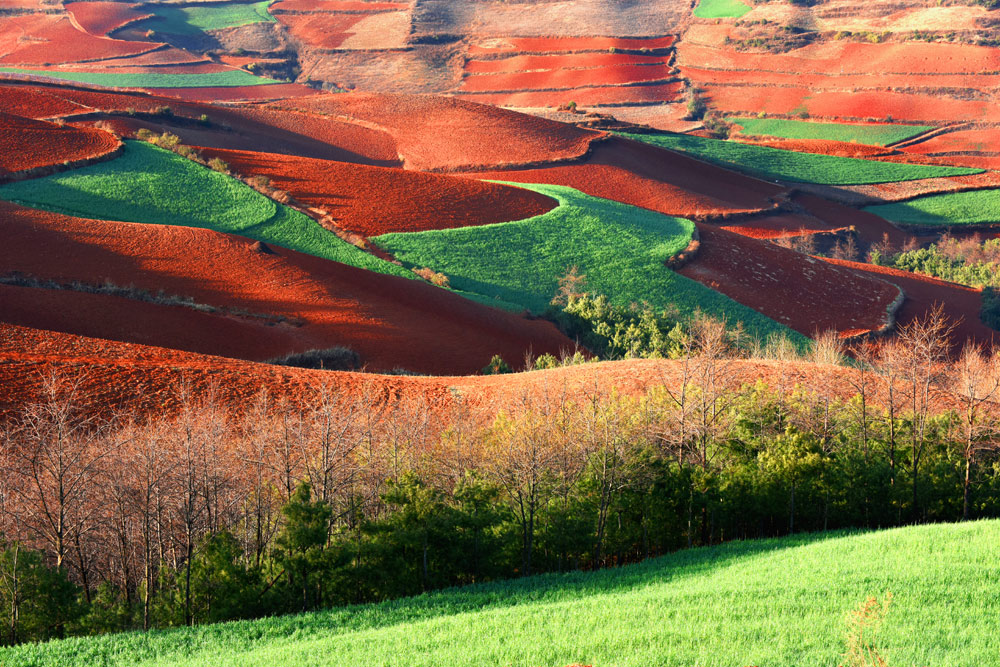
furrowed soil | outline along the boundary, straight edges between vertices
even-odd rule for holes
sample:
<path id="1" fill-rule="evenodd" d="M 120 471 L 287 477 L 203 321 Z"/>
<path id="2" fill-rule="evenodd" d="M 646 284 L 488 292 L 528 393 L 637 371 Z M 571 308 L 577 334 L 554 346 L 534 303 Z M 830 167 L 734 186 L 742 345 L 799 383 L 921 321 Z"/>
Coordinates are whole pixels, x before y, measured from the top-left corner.
<path id="1" fill-rule="evenodd" d="M 135 21 L 150 17 L 151 13 L 138 9 L 133 5 L 117 2 L 73 2 L 65 5 L 73 21 L 81 27 L 85 32 L 98 37 L 105 36 L 112 31 Z"/>
<path id="2" fill-rule="evenodd" d="M 0 178 L 19 171 L 58 164 L 67 161 L 75 161 L 107 155 L 122 144 L 108 132 L 94 128 L 79 128 L 67 125 L 62 126 L 48 122 L 29 119 L 0 112 Z"/>

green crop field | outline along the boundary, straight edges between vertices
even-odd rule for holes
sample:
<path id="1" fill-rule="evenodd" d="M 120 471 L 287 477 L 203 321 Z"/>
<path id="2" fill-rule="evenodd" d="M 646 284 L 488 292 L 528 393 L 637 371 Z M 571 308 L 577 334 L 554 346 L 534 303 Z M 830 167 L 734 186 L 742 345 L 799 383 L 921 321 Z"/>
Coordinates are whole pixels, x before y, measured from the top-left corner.
<path id="1" fill-rule="evenodd" d="M 980 169 L 897 163 L 796 152 L 730 141 L 670 133 L 624 134 L 629 138 L 673 150 L 687 153 L 704 160 L 737 169 L 766 179 L 834 185 L 855 185 L 905 181 L 982 173 Z"/>
<path id="2" fill-rule="evenodd" d="M 810 665 L 833 667 L 843 663 L 847 614 L 869 597 L 891 593 L 894 599 L 874 644 L 890 665 L 948 667 L 998 664 L 1000 645 L 1000 521 L 918 526 L 878 532 L 813 534 L 773 540 L 740 542 L 683 551 L 636 565 L 587 573 L 556 574 L 449 590 L 396 601 L 309 614 L 168 631 L 103 636 L 0 649 L 0 664 L 10 667 L 50 665 L 89 667 L 144 665 L 205 667 L 296 665 L 434 667 L 500 665 L 561 667 L 572 664 L 625 667 L 672 666 Z"/>
<path id="3" fill-rule="evenodd" d="M 256 3 L 235 2 L 182 6 L 178 7 L 160 4 L 150 6 L 148 10 L 157 15 L 136 25 L 141 29 L 146 29 L 183 36 L 196 35 L 202 32 L 263 22 L 275 22 L 274 18 L 267 10 L 274 0 L 264 0 Z"/>
<path id="4" fill-rule="evenodd" d="M 1000 224 L 1000 190 L 995 189 L 925 196 L 905 202 L 870 206 L 863 209 L 893 222 L 901 224 L 931 226 Z"/>
<path id="5" fill-rule="evenodd" d="M 753 332 L 763 337 L 782 332 L 801 342 L 804 338 L 772 320 L 695 281 L 678 274 L 664 266 L 665 261 L 688 246 L 694 227 L 690 221 L 587 195 L 568 187 L 549 185 L 512 184 L 554 197 L 561 205 L 545 214 L 517 222 L 413 233 L 391 233 L 372 239 L 408 265 L 429 267 L 448 276 L 452 288 L 519 305 L 535 313 L 543 312 L 558 288 L 558 278 L 575 264 L 586 277 L 586 289 L 606 295 L 621 306 L 645 301 L 658 308 L 675 307 L 685 316 L 698 309 L 734 322 L 741 321 Z"/>
<path id="6" fill-rule="evenodd" d="M 694 11 L 694 16 L 701 18 L 739 18 L 750 12 L 752 8 L 739 0 L 701 0 Z"/>
<path id="7" fill-rule="evenodd" d="M 215 172 L 169 151 L 139 141 L 128 141 L 123 155 L 112 160 L 40 178 L 21 181 L 0 186 L 0 198 L 28 206 L 85 218 L 206 228 L 242 236 L 370 270 L 412 278 L 411 272 L 375 257 L 345 242 L 303 214 L 278 204 L 232 177 Z"/>
<path id="8" fill-rule="evenodd" d="M 255 76 L 245 71 L 237 69 L 217 72 L 184 74 L 147 72 L 143 73 L 80 72 L 40 70 L 0 67 L 0 73 L 12 73 L 108 87 L 141 88 L 233 87 L 280 83 L 276 80 Z"/>
<path id="9" fill-rule="evenodd" d="M 741 134 L 753 136 L 766 136 L 791 139 L 824 140 L 847 142 L 878 146 L 884 146 L 902 141 L 934 128 L 929 126 L 882 124 L 876 125 L 866 124 L 826 123 L 784 119 L 731 117 L 726 120 L 743 128 Z"/>

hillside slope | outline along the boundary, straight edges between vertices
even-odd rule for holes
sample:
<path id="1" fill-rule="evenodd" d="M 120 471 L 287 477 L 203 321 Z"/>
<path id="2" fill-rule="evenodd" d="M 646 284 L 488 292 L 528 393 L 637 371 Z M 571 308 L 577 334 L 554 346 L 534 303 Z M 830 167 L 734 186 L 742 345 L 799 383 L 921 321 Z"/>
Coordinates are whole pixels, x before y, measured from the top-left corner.
<path id="1" fill-rule="evenodd" d="M 995 582 L 1000 574 L 1000 521 L 912 527 L 880 532 L 801 535 L 783 539 L 744 542 L 684 551 L 626 568 L 538 577 L 450 590 L 392 602 L 310 614 L 145 634 L 138 633 L 61 641 L 0 651 L 0 662 L 13 667 L 44 664 L 77 665 L 338 665 L 654 665 L 836 665 L 845 648 L 845 616 L 870 596 L 893 595 L 893 604 L 874 644 L 891 665 L 993 665 L 1000 650 Z"/>

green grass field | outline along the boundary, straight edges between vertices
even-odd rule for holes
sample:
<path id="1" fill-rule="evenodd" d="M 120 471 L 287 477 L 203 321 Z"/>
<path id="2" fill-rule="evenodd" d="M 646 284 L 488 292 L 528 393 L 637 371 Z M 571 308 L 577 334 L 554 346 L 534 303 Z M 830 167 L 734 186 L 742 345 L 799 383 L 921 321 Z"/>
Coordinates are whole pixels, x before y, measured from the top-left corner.
<path id="1" fill-rule="evenodd" d="M 996 189 L 983 190 L 927 196 L 904 202 L 870 206 L 863 209 L 893 222 L 906 225 L 939 226 L 1000 224 L 1000 190 Z"/>
<path id="2" fill-rule="evenodd" d="M 235 179 L 213 171 L 169 151 L 139 141 L 128 141 L 122 155 L 116 159 L 40 178 L 21 181 L 0 186 L 0 198 L 28 206 L 85 218 L 206 228 L 239 235 L 373 271 L 413 278 L 412 272 L 377 258 L 345 242 L 303 214 L 278 204 Z"/>
<path id="3" fill-rule="evenodd" d="M 586 275 L 586 290 L 607 295 L 613 302 L 623 305 L 645 301 L 658 308 L 674 306 L 685 316 L 698 309 L 731 321 L 742 321 L 750 331 L 763 337 L 782 332 L 801 342 L 804 338 L 772 320 L 695 281 L 675 273 L 664 266 L 665 261 L 685 248 L 692 237 L 694 223 L 612 201 L 593 197 L 563 186 L 511 184 L 532 189 L 557 199 L 561 205 L 545 214 L 521 221 L 455 229 L 386 234 L 372 240 L 408 265 L 429 267 L 446 274 L 453 288 L 485 297 L 519 305 L 537 314 L 544 311 L 558 288 L 558 278 L 574 264 Z"/>
<path id="4" fill-rule="evenodd" d="M 255 76 L 245 71 L 237 69 L 217 72 L 190 74 L 162 73 L 151 72 L 145 73 L 79 72 L 39 70 L 0 67 L 0 73 L 14 73 L 101 86 L 131 88 L 169 88 L 250 86 L 279 83 L 277 80 Z"/>
<path id="5" fill-rule="evenodd" d="M 884 146 L 902 141 L 932 129 L 932 126 L 900 125 L 884 124 L 880 125 L 837 123 L 826 123 L 784 119 L 731 117 L 726 120 L 743 128 L 741 134 L 752 136 L 766 136 L 791 139 L 820 140 L 847 142 L 878 146 Z"/>
<path id="6" fill-rule="evenodd" d="M 701 18 L 739 18 L 750 12 L 752 8 L 739 0 L 700 0 L 694 11 L 694 16 Z"/>
<path id="7" fill-rule="evenodd" d="M 883 183 L 982 173 L 979 169 L 925 165 L 916 165 L 831 156 L 783 150 L 737 142 L 670 133 L 651 134 L 624 134 L 629 138 L 673 150 L 687 153 L 704 160 L 737 169 L 766 179 L 834 185 L 849 185 Z"/>
<path id="8" fill-rule="evenodd" d="M 256 3 L 231 2 L 177 7 L 159 4 L 153 5 L 148 9 L 157 16 L 138 23 L 139 29 L 151 29 L 155 31 L 183 36 L 194 35 L 207 31 L 264 22 L 275 22 L 274 18 L 267 10 L 274 0 L 264 0 Z"/>
<path id="9" fill-rule="evenodd" d="M 437 667 L 498 665 L 559 667 L 579 663 L 598 667 L 837 666 L 845 647 L 846 616 L 868 597 L 892 593 L 894 600 L 875 643 L 891 667 L 997 665 L 1000 658 L 1000 521 L 910 527 L 880 532 L 816 534 L 774 540 L 741 542 L 683 551 L 637 565 L 594 572 L 551 575 L 443 591 L 396 601 L 309 614 L 175 630 L 74 639 L 0 650 L 0 664 L 10 667 L 57 665 L 61 667 L 148 666 L 360 666 Z"/>

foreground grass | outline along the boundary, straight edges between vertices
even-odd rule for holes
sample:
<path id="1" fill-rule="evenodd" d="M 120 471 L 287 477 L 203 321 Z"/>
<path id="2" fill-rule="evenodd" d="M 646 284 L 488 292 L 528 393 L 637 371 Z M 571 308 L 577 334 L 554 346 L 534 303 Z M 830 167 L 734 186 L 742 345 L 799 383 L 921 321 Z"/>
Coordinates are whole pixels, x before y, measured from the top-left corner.
<path id="1" fill-rule="evenodd" d="M 1000 190 L 991 189 L 926 196 L 904 202 L 871 206 L 863 209 L 893 222 L 906 225 L 924 226 L 977 225 L 1000 224 Z"/>
<path id="2" fill-rule="evenodd" d="M 701 159 L 737 169 L 767 179 L 833 185 L 852 185 L 894 182 L 983 173 L 979 169 L 887 162 L 790 151 L 737 142 L 670 133 L 626 134 L 629 138 L 673 150 L 688 153 Z"/>
<path id="3" fill-rule="evenodd" d="M 274 0 L 264 0 L 260 2 L 247 3 L 233 2 L 185 6 L 154 5 L 149 8 L 156 16 L 141 22 L 141 28 L 184 36 L 193 35 L 206 31 L 240 26 L 255 23 L 277 21 L 267 10 Z"/>
<path id="4" fill-rule="evenodd" d="M 127 141 L 122 155 L 116 159 L 61 173 L 0 186 L 0 197 L 22 205 L 90 219 L 196 227 L 231 233 L 365 269 L 412 278 L 413 273 L 373 256 L 345 242 L 303 214 L 277 203 L 230 176 L 215 172 L 169 151 L 139 141 Z"/>
<path id="5" fill-rule="evenodd" d="M 885 146 L 905 140 L 934 128 L 928 126 L 881 124 L 877 125 L 865 124 L 829 123 L 767 118 L 749 118 L 731 117 L 726 120 L 743 128 L 741 134 L 751 136 L 766 136 L 791 139 L 839 141 L 878 146 Z"/>
<path id="6" fill-rule="evenodd" d="M 739 18 L 750 12 L 752 8 L 739 0 L 700 0 L 694 11 L 694 16 L 700 18 Z"/>
<path id="7" fill-rule="evenodd" d="M 657 308 L 675 307 L 681 315 L 689 315 L 697 309 L 734 322 L 742 321 L 749 330 L 763 338 L 781 332 L 802 343 L 803 336 L 703 285 L 669 270 L 663 263 L 685 248 L 692 238 L 694 223 L 609 200 L 588 196 L 572 188 L 550 185 L 512 184 L 548 195 L 559 201 L 559 206 L 545 214 L 517 222 L 412 233 L 391 233 L 374 238 L 375 243 L 409 265 L 430 267 L 447 275 L 452 288 L 523 307 L 537 314 L 545 310 L 558 287 L 558 278 L 575 264 L 586 277 L 586 290 L 607 295 L 613 302 L 624 305 L 646 301 Z"/>
<path id="8" fill-rule="evenodd" d="M 111 665 L 233 666 L 310 665 L 419 667 L 501 665 L 561 667 L 573 663 L 607 666 L 837 665 L 844 648 L 845 616 L 867 597 L 891 592 L 895 600 L 875 644 L 891 666 L 930 665 L 937 667 L 997 664 L 1000 648 L 1000 521 L 912 527 L 880 532 L 819 534 L 774 540 L 741 542 L 680 552 L 634 566 L 591 573 L 550 575 L 444 591 L 396 601 L 309 614 L 178 630 L 75 639 L 0 650 L 0 664 L 10 667 L 45 665 L 96 667 Z"/>
<path id="9" fill-rule="evenodd" d="M 240 87 L 280 83 L 276 80 L 255 76 L 245 71 L 237 69 L 218 72 L 184 74 L 147 72 L 141 73 L 83 72 L 40 70 L 0 67 L 0 73 L 11 73 L 109 87 L 138 88 L 178 88 L 201 87 Z"/>

